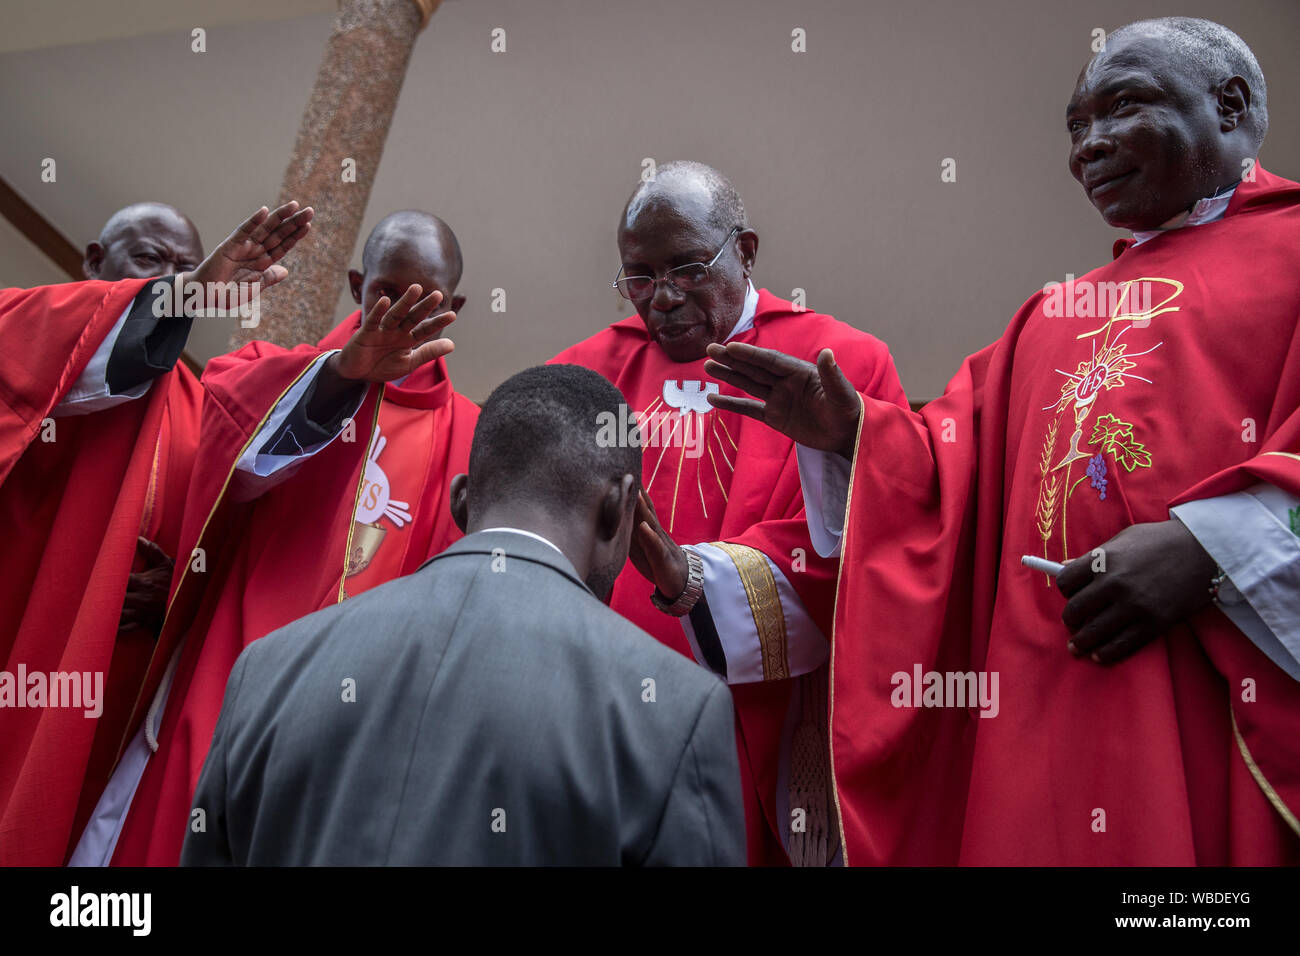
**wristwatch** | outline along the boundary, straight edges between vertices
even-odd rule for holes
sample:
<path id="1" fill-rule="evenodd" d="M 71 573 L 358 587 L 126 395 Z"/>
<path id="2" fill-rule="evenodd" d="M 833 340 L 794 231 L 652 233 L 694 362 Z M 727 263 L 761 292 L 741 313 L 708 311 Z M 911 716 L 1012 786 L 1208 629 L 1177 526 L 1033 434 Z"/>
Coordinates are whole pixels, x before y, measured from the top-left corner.
<path id="1" fill-rule="evenodd" d="M 703 594 L 704 577 L 702 560 L 699 555 L 687 548 L 682 548 L 688 562 L 688 575 L 686 584 L 682 592 L 671 602 L 656 588 L 651 597 L 651 601 L 659 611 L 678 617 L 688 614 Z"/>

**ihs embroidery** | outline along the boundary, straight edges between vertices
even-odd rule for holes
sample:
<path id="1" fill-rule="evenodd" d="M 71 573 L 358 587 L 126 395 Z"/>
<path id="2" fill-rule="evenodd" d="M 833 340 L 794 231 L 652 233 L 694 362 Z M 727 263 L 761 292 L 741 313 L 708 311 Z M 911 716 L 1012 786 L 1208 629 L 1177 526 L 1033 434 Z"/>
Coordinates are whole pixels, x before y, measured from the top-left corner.
<path id="1" fill-rule="evenodd" d="M 364 471 L 355 515 L 348 563 L 347 576 L 352 576 L 362 571 L 370 564 L 384 539 L 387 529 L 379 523 L 381 518 L 386 518 L 399 530 L 412 519 L 408 502 L 392 499 L 389 478 L 377 461 L 388 441 L 376 423 L 375 439 Z"/>

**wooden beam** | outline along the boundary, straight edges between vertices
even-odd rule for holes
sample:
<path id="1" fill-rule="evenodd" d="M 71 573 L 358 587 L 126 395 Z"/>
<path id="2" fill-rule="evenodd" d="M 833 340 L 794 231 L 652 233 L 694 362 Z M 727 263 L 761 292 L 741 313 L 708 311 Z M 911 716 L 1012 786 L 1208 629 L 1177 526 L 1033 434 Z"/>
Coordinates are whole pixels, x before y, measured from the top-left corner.
<path id="1" fill-rule="evenodd" d="M 4 179 L 0 177 L 0 214 L 45 255 L 74 280 L 82 280 L 82 253 L 42 215 L 22 198 Z"/>

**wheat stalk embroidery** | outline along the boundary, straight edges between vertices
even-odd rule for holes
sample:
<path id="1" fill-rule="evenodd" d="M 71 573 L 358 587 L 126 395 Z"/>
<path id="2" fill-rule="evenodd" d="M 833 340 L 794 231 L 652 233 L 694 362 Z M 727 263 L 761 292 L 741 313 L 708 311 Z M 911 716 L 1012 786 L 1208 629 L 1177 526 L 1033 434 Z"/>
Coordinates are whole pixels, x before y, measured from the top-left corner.
<path id="1" fill-rule="evenodd" d="M 1060 489 L 1058 477 L 1054 475 L 1049 479 L 1059 420 L 1054 420 L 1048 430 L 1040 460 L 1040 474 L 1042 478 L 1036 511 L 1038 531 L 1044 543 L 1044 552 L 1046 555 L 1046 543 L 1051 538 L 1060 504 Z"/>

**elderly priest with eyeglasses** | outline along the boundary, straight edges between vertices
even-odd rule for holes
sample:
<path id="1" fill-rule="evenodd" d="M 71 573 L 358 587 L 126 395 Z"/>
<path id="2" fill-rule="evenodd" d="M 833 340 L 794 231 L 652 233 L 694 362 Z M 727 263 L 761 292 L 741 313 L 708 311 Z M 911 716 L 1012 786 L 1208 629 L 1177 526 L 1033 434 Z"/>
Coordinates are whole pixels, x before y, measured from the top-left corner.
<path id="1" fill-rule="evenodd" d="M 614 589 L 610 605 L 641 628 L 724 678 L 733 690 L 750 865 L 826 865 L 838 863 L 839 838 L 830 783 L 827 732 L 827 666 L 838 562 L 818 556 L 809 538 L 794 442 L 742 415 L 716 409 L 706 401 L 710 393 L 741 394 L 704 373 L 706 350 L 711 343 L 739 342 L 786 351 L 812 361 L 825 346 L 846 358 L 841 371 L 863 392 L 906 409 L 904 392 L 885 344 L 864 332 L 780 298 L 750 283 L 759 243 L 737 191 L 723 174 L 698 162 L 671 162 L 633 192 L 620 218 L 617 237 L 622 266 L 614 285 L 638 312 L 557 355 L 553 362 L 583 365 L 600 373 L 621 389 L 633 406 L 616 421 L 597 423 L 596 441 L 642 443 L 644 488 L 631 554 L 635 570 L 625 568 Z"/>

